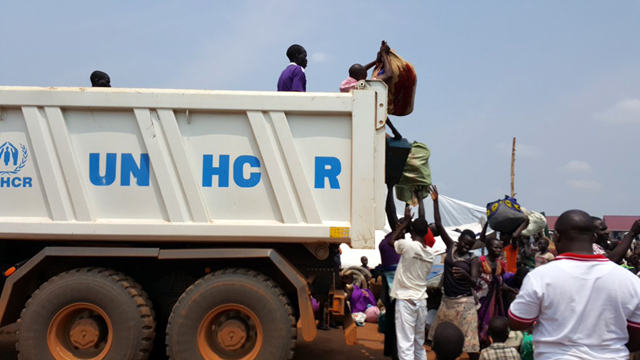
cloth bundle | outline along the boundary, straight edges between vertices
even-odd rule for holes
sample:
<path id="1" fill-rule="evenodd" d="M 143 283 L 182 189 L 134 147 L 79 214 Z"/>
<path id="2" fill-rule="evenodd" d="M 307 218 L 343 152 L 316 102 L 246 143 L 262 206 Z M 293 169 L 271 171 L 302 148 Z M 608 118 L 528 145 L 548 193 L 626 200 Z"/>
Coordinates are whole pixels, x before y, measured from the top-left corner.
<path id="1" fill-rule="evenodd" d="M 391 115 L 400 116 L 410 115 L 413 110 L 417 82 L 417 78 L 415 70 L 412 64 L 408 62 L 401 57 L 393 50 L 389 53 L 389 60 L 390 64 L 393 69 L 393 77 L 390 83 L 388 91 L 388 102 L 387 113 Z M 373 70 L 372 78 L 374 79 L 378 77 L 384 69 L 377 67 Z"/>
<path id="2" fill-rule="evenodd" d="M 504 199 L 495 201 L 487 204 L 487 216 L 490 227 L 496 231 L 508 233 L 512 233 L 527 219 L 516 199 L 506 196 Z"/>
<path id="3" fill-rule="evenodd" d="M 538 212 L 532 211 L 528 211 L 523 208 L 524 213 L 526 214 L 529 219 L 529 224 L 525 230 L 523 230 L 522 235 L 527 236 L 532 236 L 535 234 L 539 233 L 545 229 L 547 225 L 546 217 L 542 214 Z"/>
<path id="4" fill-rule="evenodd" d="M 422 196 L 426 198 L 429 194 L 428 187 L 432 184 L 431 179 L 431 173 L 429 165 L 430 150 L 424 143 L 414 142 L 405 165 L 403 175 L 399 183 L 395 186 L 396 196 L 398 200 L 406 202 L 413 206 L 417 206 L 418 202 L 414 195 L 412 190 L 418 186 L 423 186 Z"/>

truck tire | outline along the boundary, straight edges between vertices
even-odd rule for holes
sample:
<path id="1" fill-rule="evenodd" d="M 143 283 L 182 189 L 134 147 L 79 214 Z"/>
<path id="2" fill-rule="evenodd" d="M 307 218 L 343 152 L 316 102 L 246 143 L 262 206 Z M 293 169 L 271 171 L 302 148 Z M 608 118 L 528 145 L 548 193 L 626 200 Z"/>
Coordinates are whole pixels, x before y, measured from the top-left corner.
<path id="1" fill-rule="evenodd" d="M 18 356 L 19 360 L 146 360 L 152 348 L 155 335 L 155 324 L 152 306 L 146 294 L 136 282 L 122 273 L 102 268 L 80 268 L 53 277 L 35 291 L 23 310 L 18 321 L 17 344 Z"/>
<path id="2" fill-rule="evenodd" d="M 172 360 L 193 360 L 197 359 L 212 360 L 224 359 L 233 360 L 287 360 L 293 357 L 297 332 L 292 307 L 285 293 L 275 282 L 261 273 L 248 269 L 230 268 L 211 273 L 200 279 L 187 289 L 177 302 L 168 321 L 166 342 L 167 348 L 167 356 Z"/>

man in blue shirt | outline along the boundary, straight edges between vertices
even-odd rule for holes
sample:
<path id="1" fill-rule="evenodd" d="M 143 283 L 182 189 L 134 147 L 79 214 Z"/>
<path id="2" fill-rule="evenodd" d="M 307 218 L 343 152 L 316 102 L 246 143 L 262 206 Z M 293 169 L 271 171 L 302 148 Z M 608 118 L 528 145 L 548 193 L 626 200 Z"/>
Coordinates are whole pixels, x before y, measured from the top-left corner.
<path id="1" fill-rule="evenodd" d="M 304 70 L 307 66 L 307 53 L 303 46 L 295 44 L 289 47 L 286 54 L 291 62 L 282 72 L 278 81 L 277 90 L 280 91 L 289 91 L 306 92 L 306 78 Z"/>

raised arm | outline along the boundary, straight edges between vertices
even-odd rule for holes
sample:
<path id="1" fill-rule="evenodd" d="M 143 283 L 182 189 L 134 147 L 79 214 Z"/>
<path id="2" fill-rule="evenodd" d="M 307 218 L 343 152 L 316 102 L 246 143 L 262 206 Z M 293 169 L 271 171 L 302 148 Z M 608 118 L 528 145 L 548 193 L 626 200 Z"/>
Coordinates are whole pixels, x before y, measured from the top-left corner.
<path id="1" fill-rule="evenodd" d="M 486 232 L 488 228 L 489 225 L 488 220 L 487 220 L 484 225 L 478 240 L 486 244 L 487 239 L 486 236 Z"/>
<path id="2" fill-rule="evenodd" d="M 438 193 L 436 185 L 432 185 L 431 190 L 431 197 L 433 201 L 434 205 L 434 218 L 436 227 L 441 238 L 445 244 L 448 251 L 450 250 L 453 245 L 453 241 L 447 233 L 444 227 L 441 222 L 441 219 L 439 210 Z"/>
<path id="3" fill-rule="evenodd" d="M 395 247 L 395 240 L 399 240 L 401 232 L 407 228 L 407 227 L 411 222 L 411 213 L 409 204 L 408 203 L 405 207 L 404 217 L 403 219 L 399 224 L 396 229 L 393 230 L 392 235 L 388 243 L 391 247 Z"/>
<path id="4" fill-rule="evenodd" d="M 618 246 L 607 255 L 610 260 L 620 265 L 622 261 L 630 247 L 634 239 L 640 232 L 640 219 L 635 221 L 630 230 L 624 237 Z"/>
<path id="5" fill-rule="evenodd" d="M 368 71 L 369 70 L 376 65 L 376 64 L 381 62 L 381 56 L 379 52 L 377 58 L 373 61 L 365 65 L 364 64 L 364 68 Z"/>
<path id="6" fill-rule="evenodd" d="M 382 41 L 382 46 L 381 44 L 380 52 L 382 63 L 384 69 L 384 73 L 377 78 L 378 79 L 384 81 L 389 84 L 393 78 L 394 72 L 393 74 L 393 69 L 391 66 L 389 58 L 390 48 L 386 42 L 387 41 Z"/>
<path id="7" fill-rule="evenodd" d="M 528 227 L 529 223 L 529 219 L 530 218 L 526 217 L 525 221 L 520 225 L 512 235 L 512 240 L 513 238 L 517 239 L 520 238 L 522 231 L 523 231 Z"/>
<path id="8" fill-rule="evenodd" d="M 423 186 L 419 186 L 414 188 L 414 193 L 416 197 L 418 200 L 419 207 L 418 214 L 418 218 L 420 218 L 426 221 L 425 215 L 424 200 L 423 195 L 422 197 L 422 192 Z"/>

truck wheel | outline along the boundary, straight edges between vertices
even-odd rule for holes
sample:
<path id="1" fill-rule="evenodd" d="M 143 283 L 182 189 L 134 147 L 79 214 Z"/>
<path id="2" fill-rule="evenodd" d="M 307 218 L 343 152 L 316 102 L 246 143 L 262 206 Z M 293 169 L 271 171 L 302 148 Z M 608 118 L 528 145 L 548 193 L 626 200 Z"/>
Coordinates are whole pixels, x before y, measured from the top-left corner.
<path id="1" fill-rule="evenodd" d="M 247 269 L 230 268 L 218 271 L 200 279 L 185 291 L 176 304 L 169 319 L 166 340 L 168 357 L 174 360 L 193 359 L 216 360 L 222 359 L 233 360 L 286 360 L 292 358 L 297 334 L 292 306 L 282 289 L 272 280 L 260 273 Z"/>
<path id="2" fill-rule="evenodd" d="M 121 273 L 103 268 L 82 268 L 66 272 L 52 278 L 35 291 L 23 310 L 18 321 L 17 346 L 19 360 L 146 360 L 151 349 L 155 333 L 155 324 L 152 306 L 146 294 L 135 281 Z"/>

